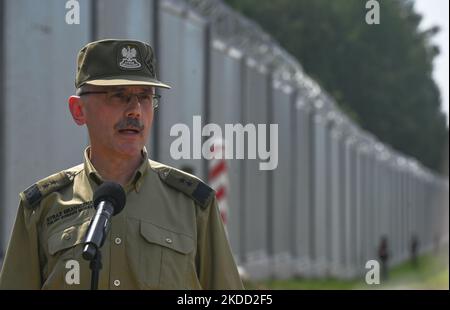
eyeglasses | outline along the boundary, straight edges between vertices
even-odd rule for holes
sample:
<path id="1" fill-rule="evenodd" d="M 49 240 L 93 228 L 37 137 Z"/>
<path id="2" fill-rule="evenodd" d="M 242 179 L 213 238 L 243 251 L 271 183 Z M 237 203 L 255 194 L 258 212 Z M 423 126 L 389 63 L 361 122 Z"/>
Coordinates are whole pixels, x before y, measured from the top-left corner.
<path id="1" fill-rule="evenodd" d="M 115 106 L 127 106 L 131 101 L 133 96 L 137 96 L 138 102 L 142 105 L 152 105 L 153 108 L 157 108 L 159 104 L 161 97 L 160 95 L 155 94 L 151 91 L 138 93 L 139 94 L 128 93 L 128 94 L 122 91 L 86 91 L 78 94 L 78 96 L 81 96 L 93 94 L 107 94 L 108 103 Z"/>

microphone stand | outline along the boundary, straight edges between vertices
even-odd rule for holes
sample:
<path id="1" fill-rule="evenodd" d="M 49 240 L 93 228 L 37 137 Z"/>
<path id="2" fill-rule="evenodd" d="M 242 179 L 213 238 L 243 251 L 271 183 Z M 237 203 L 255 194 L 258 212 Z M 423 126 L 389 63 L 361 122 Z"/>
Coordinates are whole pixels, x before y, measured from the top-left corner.
<path id="1" fill-rule="evenodd" d="M 89 227 L 84 238 L 84 246 L 82 256 L 85 260 L 89 261 L 89 267 L 91 271 L 91 290 L 98 290 L 100 270 L 102 269 L 102 258 L 101 249 L 109 232 L 111 223 L 111 217 L 119 213 L 124 208 L 126 201 L 126 194 L 121 185 L 113 182 L 105 182 L 98 187 L 94 194 L 93 200 L 96 211 L 90 222 Z"/>
<path id="2" fill-rule="evenodd" d="M 102 261 L 101 248 L 103 245 L 107 235 L 108 231 L 107 227 L 102 217 L 98 218 L 94 217 L 91 221 L 103 221 L 102 224 L 103 231 L 102 235 L 102 239 L 100 241 L 98 247 L 95 243 L 89 242 L 85 243 L 82 255 L 85 259 L 90 261 L 89 265 L 91 272 L 91 290 L 98 290 L 99 275 L 102 268 Z"/>
<path id="3" fill-rule="evenodd" d="M 102 268 L 102 262 L 101 245 L 102 247 L 106 236 L 104 232 L 100 247 L 98 247 L 93 244 L 89 243 L 85 244 L 82 255 L 85 259 L 90 261 L 89 265 L 91 272 L 91 290 L 98 290 L 99 275 Z"/>
<path id="4" fill-rule="evenodd" d="M 102 268 L 102 261 L 101 250 L 97 249 L 95 254 L 89 265 L 91 272 L 91 290 L 98 290 L 99 273 Z"/>

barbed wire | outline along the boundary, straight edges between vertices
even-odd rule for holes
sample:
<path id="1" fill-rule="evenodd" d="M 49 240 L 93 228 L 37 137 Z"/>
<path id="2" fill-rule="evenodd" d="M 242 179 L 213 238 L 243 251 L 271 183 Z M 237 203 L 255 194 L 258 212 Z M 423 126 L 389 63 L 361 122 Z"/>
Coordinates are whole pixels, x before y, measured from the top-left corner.
<path id="1" fill-rule="evenodd" d="M 274 78 L 293 85 L 312 105 L 317 112 L 328 113 L 327 119 L 335 126 L 340 127 L 341 131 L 364 145 L 370 145 L 373 152 L 383 153 L 380 158 L 390 158 L 400 166 L 404 164 L 398 164 L 398 158 L 401 162 L 409 163 L 415 174 L 427 177 L 424 179 L 439 180 L 448 186 L 448 181 L 433 172 L 419 163 L 415 159 L 400 153 L 389 146 L 382 143 L 372 134 L 363 129 L 346 115 L 338 106 L 333 97 L 328 94 L 320 85 L 306 74 L 298 60 L 284 49 L 255 22 L 232 9 L 221 0 L 183 0 L 184 4 L 201 16 L 209 23 L 214 38 L 223 41 L 226 45 L 241 51 L 248 58 L 252 59 L 262 66 L 269 68 Z"/>

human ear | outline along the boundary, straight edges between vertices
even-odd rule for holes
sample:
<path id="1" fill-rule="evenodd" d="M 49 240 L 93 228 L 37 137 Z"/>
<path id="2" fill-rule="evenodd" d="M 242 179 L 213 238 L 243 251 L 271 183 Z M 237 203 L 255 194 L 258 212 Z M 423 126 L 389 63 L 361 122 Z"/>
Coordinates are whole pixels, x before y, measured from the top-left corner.
<path id="1" fill-rule="evenodd" d="M 68 100 L 69 108 L 72 116 L 76 124 L 80 126 L 86 124 L 86 120 L 85 113 L 82 100 L 79 96 L 70 96 Z"/>

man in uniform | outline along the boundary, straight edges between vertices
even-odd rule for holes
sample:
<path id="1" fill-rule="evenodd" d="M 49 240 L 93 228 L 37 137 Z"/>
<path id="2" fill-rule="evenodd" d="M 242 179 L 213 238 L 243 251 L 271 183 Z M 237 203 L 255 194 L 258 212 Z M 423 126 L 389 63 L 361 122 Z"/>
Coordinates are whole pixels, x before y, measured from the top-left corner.
<path id="1" fill-rule="evenodd" d="M 156 79 L 153 50 L 147 43 L 129 40 L 103 40 L 89 43 L 79 51 L 76 81 L 77 95 L 69 97 L 69 109 L 77 125 L 87 125 L 90 143 L 84 153 L 84 163 L 42 179 L 21 193 L 19 208 L 0 278 L 0 289 L 90 289 L 91 272 L 87 261 L 82 258 L 83 241 L 91 219 L 95 212 L 92 200 L 94 191 L 105 181 L 113 181 L 122 185 L 126 193 L 127 202 L 123 211 L 112 218 L 111 228 L 102 249 L 103 267 L 100 272 L 98 289 L 239 289 L 243 288 L 222 224 L 214 191 L 199 179 L 182 171 L 148 159 L 145 144 L 148 140 L 158 96 L 154 92 L 155 87 L 171 88 Z"/>

